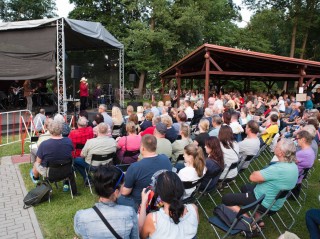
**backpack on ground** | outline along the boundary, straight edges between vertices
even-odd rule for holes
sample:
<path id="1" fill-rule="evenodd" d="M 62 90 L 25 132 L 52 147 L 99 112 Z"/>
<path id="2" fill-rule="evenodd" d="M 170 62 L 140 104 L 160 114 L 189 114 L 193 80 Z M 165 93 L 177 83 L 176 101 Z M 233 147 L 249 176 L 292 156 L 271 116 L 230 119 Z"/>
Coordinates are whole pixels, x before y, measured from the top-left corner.
<path id="1" fill-rule="evenodd" d="M 35 188 L 28 192 L 28 193 L 23 200 L 24 204 L 23 208 L 26 209 L 30 207 L 34 206 L 42 202 L 48 201 L 52 193 L 52 189 L 51 185 L 47 182 L 39 182 Z"/>
<path id="2" fill-rule="evenodd" d="M 232 224 L 237 215 L 237 213 L 223 204 L 219 205 L 214 209 L 214 214 L 220 218 L 224 223 L 230 227 Z M 233 228 L 233 229 L 240 230 L 246 232 L 252 232 L 252 230 L 251 225 L 253 221 L 252 219 L 242 215 L 241 218 L 236 224 Z"/>

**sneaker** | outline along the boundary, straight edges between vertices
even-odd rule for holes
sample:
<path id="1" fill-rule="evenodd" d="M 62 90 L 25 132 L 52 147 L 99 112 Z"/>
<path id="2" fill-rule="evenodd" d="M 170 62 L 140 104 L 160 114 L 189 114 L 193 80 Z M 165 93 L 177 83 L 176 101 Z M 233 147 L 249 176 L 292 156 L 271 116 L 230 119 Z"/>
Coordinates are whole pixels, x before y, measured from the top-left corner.
<path id="1" fill-rule="evenodd" d="M 63 192 L 68 192 L 69 190 L 69 185 L 64 185 L 63 188 Z"/>
<path id="2" fill-rule="evenodd" d="M 31 179 L 34 184 L 37 184 L 39 182 L 39 178 L 37 179 L 35 179 L 32 169 L 31 169 L 29 174 L 30 174 Z"/>

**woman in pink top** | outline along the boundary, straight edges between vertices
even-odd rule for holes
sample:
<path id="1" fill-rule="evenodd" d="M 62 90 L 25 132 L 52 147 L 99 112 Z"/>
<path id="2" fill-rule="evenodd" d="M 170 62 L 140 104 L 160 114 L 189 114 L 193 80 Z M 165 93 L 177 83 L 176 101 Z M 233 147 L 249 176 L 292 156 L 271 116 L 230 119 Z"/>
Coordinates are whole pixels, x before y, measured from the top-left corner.
<path id="1" fill-rule="evenodd" d="M 136 134 L 136 128 L 134 122 L 128 122 L 126 126 L 127 136 L 125 136 L 117 138 L 117 149 L 118 147 L 117 156 L 118 158 L 122 164 L 130 164 L 137 161 L 140 151 L 141 136 Z"/>

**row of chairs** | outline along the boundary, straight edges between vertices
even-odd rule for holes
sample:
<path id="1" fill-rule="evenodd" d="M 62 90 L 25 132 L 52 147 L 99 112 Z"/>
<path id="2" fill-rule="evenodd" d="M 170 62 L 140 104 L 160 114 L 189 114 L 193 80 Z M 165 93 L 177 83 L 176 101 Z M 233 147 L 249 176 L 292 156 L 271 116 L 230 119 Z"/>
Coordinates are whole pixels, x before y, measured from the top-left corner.
<path id="1" fill-rule="evenodd" d="M 253 217 L 258 210 L 264 198 L 261 198 L 252 204 L 241 208 L 239 212 L 231 225 L 225 225 L 217 216 L 209 217 L 205 209 L 200 200 L 207 196 L 213 203 L 215 207 L 217 205 L 214 199 L 215 195 L 223 196 L 217 187 L 208 191 L 207 189 L 213 179 L 220 175 L 212 175 L 212 178 L 206 186 L 204 190 L 200 191 L 201 179 L 193 182 L 184 182 L 185 188 L 191 188 L 196 186 L 196 189 L 189 198 L 185 200 L 188 203 L 194 203 L 199 206 L 208 220 L 218 238 L 225 238 L 230 235 L 234 235 L 242 232 L 238 230 L 233 230 L 233 228 L 243 216 L 244 214 L 248 214 L 253 221 L 252 225 L 256 227 L 263 238 L 266 238 L 257 222 L 267 217 L 269 218 L 276 228 L 280 235 L 283 233 L 276 221 L 274 217 L 278 217 L 278 218 L 285 229 L 290 230 L 295 223 L 295 214 L 297 214 L 301 211 L 302 205 L 306 198 L 306 194 L 304 190 L 301 190 L 302 194 L 297 199 L 290 190 L 281 190 L 266 211 L 260 212 L 260 216 L 256 218 Z M 226 175 L 220 183 L 225 183 L 232 192 L 234 192 L 231 186 L 234 185 L 240 191 L 239 187 L 236 179 L 240 179 L 243 184 L 249 183 L 249 175 L 254 171 L 266 167 L 270 162 L 273 156 L 271 148 L 267 145 L 263 145 L 257 154 L 258 155 L 248 155 L 243 161 L 232 164 L 228 169 Z M 285 203 L 283 207 L 280 211 L 272 211 L 271 208 L 277 201 L 282 199 L 286 199 Z M 308 188 L 308 176 L 311 169 L 306 169 L 302 171 L 303 181 L 302 188 Z M 237 178 L 231 179 L 226 178 L 228 174 L 233 168 L 238 168 L 238 174 Z M 297 210 L 293 207 L 293 203 L 288 200 L 291 196 L 298 206 Z M 216 228 L 216 227 L 226 232 L 224 236 L 220 236 Z M 285 222 L 284 218 L 285 217 L 280 216 L 282 209 L 287 216 L 285 218 L 291 221 Z M 253 211 L 251 214 L 248 212 Z"/>

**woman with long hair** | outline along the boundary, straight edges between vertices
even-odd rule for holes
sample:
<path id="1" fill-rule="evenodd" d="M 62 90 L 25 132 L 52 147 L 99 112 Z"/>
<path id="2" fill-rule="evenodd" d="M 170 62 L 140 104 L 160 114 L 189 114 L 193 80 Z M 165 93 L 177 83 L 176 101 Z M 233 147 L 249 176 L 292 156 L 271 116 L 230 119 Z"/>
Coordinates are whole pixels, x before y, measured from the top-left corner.
<path id="1" fill-rule="evenodd" d="M 117 204 L 117 199 L 121 194 L 120 189 L 124 181 L 124 173 L 118 168 L 114 166 L 105 166 L 99 166 L 94 174 L 94 178 L 93 182 L 95 191 L 99 198 L 99 200 L 95 205 L 95 209 L 91 208 L 78 211 L 74 218 L 74 228 L 77 235 L 83 239 L 94 238 L 114 238 L 114 235 L 106 226 L 95 210 L 98 209 L 111 225 L 116 233 L 122 238 L 138 238 L 138 225 L 136 213 L 132 207 L 120 205 Z"/>
<path id="2" fill-rule="evenodd" d="M 112 137 L 116 138 L 122 135 L 122 126 L 124 122 L 124 119 L 120 108 L 115 106 L 113 106 L 112 109 L 112 116 L 111 114 L 113 124 L 112 131 Z"/>
<path id="3" fill-rule="evenodd" d="M 178 174 L 178 175 L 183 182 L 188 182 L 197 180 L 201 178 L 202 178 L 206 171 L 205 164 L 205 162 L 202 148 L 197 146 L 193 144 L 190 144 L 184 147 L 184 161 L 185 167 L 180 170 Z M 194 187 L 190 189 L 186 189 L 185 192 L 184 198 L 186 198 L 190 196 L 195 189 L 195 187 Z"/>
<path id="4" fill-rule="evenodd" d="M 226 125 L 230 125 L 231 121 L 231 114 L 228 112 L 224 112 L 222 115 L 222 119 L 224 124 Z"/>
<path id="5" fill-rule="evenodd" d="M 223 153 L 224 161 L 224 163 L 226 166 L 220 177 L 220 180 L 224 179 L 229 167 L 230 167 L 232 163 L 240 161 L 239 160 L 239 147 L 237 143 L 235 142 L 233 134 L 231 127 L 227 125 L 222 125 L 219 132 L 218 138 L 220 141 L 221 148 Z M 235 168 L 230 171 L 227 176 L 228 179 L 236 177 L 238 173 L 237 168 Z"/>
<path id="6" fill-rule="evenodd" d="M 206 190 L 209 191 L 216 187 L 220 174 L 223 171 L 224 167 L 224 161 L 223 152 L 220 143 L 219 139 L 216 137 L 209 137 L 205 142 L 205 149 L 208 156 L 205 162 L 206 162 L 206 169 L 207 169 L 206 173 L 203 178 L 201 184 L 200 189 L 204 190 L 210 180 L 211 179 L 212 179 L 209 186 L 208 186 Z"/>
<path id="7" fill-rule="evenodd" d="M 185 238 L 190 239 L 196 237 L 199 219 L 197 208 L 194 204 L 188 204 L 184 205 L 181 200 L 184 193 L 184 188 L 183 184 L 179 178 L 175 173 L 169 171 L 165 171 L 158 176 L 154 190 L 156 195 L 158 195 L 164 206 L 159 211 L 150 213 L 146 217 L 146 205 L 148 202 L 148 198 L 150 191 L 146 192 L 146 188 L 141 193 L 142 199 L 139 218 L 140 238 L 144 239 L 147 238 L 153 239 L 172 238 Z"/>
<path id="8" fill-rule="evenodd" d="M 208 119 L 201 119 L 199 123 L 199 133 L 195 138 L 193 143 L 197 146 L 201 147 L 204 152 L 205 140 L 209 138 L 209 132 L 208 134 L 209 128 L 209 123 Z"/>

